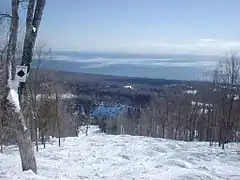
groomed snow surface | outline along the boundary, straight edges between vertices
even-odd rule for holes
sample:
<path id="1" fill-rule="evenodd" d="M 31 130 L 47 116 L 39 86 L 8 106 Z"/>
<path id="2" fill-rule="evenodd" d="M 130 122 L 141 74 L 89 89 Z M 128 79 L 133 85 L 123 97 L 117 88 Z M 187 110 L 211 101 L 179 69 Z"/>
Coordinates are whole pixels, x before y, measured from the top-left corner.
<path id="1" fill-rule="evenodd" d="M 67 180 L 83 179 L 90 180 L 99 180 L 103 179 L 110 180 L 201 180 L 220 180 L 224 179 L 235 180 L 240 180 L 240 154 L 236 154 L 239 147 L 235 144 L 229 144 L 224 151 L 217 147 L 209 147 L 208 143 L 194 142 L 185 142 L 134 136 L 124 135 L 115 136 L 102 134 L 98 132 L 97 128 L 91 127 L 89 136 L 79 135 L 79 137 L 62 139 L 62 145 L 59 149 L 57 139 L 53 139 L 47 144 L 45 150 L 41 145 L 38 154 L 37 152 L 38 175 L 33 174 L 31 171 L 21 172 L 21 167 L 19 154 L 16 146 L 12 146 L 4 147 L 4 154 L 0 154 L 0 179 L 7 180 L 11 179 L 28 180 L 52 180 L 50 179 Z"/>

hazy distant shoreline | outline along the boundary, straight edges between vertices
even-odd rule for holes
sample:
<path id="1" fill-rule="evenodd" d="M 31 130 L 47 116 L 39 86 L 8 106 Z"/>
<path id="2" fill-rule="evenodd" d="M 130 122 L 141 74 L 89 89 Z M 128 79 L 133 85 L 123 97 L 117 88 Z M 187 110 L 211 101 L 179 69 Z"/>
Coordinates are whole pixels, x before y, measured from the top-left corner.
<path id="1" fill-rule="evenodd" d="M 205 80 L 210 78 L 212 74 L 213 69 L 215 68 L 216 64 L 221 58 L 217 56 L 206 56 L 184 55 L 149 55 L 149 57 L 146 55 L 131 55 L 121 54 L 87 53 L 80 53 L 67 52 L 63 53 L 56 53 L 52 56 L 51 60 L 43 60 L 41 64 L 41 68 L 46 69 L 51 69 L 61 71 L 94 74 L 119 76 L 130 77 L 150 78 L 157 79 L 165 79 L 188 80 Z M 36 63 L 35 61 L 32 66 L 35 67 Z"/>

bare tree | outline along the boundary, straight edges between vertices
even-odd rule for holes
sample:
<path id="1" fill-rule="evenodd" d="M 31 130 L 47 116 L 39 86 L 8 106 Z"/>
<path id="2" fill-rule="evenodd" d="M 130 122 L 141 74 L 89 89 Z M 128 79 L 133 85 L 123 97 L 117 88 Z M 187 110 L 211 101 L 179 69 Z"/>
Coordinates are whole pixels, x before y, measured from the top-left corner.
<path id="1" fill-rule="evenodd" d="M 37 172 L 36 170 L 36 163 L 34 155 L 34 151 L 32 154 L 31 143 L 31 139 L 26 135 L 26 128 L 23 116 L 20 108 L 18 99 L 16 99 L 16 84 L 14 81 L 15 74 L 13 74 L 15 66 L 14 66 L 17 41 L 18 25 L 19 17 L 18 13 L 19 5 L 19 1 L 17 0 L 12 0 L 12 13 L 11 20 L 9 37 L 7 49 L 7 56 L 5 60 L 4 67 L 5 74 L 3 78 L 5 82 L 3 83 L 4 91 L 3 104 L 9 108 L 13 108 L 15 110 L 12 112 L 19 115 L 13 116 L 11 117 L 12 121 L 12 125 L 14 130 L 15 136 L 17 140 L 21 157 L 23 170 L 27 169 L 31 169 L 35 172 Z M 35 165 L 31 164 L 34 160 L 35 164 Z M 12 102 L 12 105 L 8 104 Z M 30 166 L 33 168 L 28 168 Z M 25 147 L 22 146 L 24 145 Z"/>
<path id="2" fill-rule="evenodd" d="M 17 96 L 17 88 L 15 79 L 16 63 L 16 50 L 18 38 L 18 30 L 19 16 L 18 12 L 20 3 L 20 0 L 12 0 L 12 14 L 6 17 L 11 18 L 10 29 L 5 63 L 4 64 L 4 77 L 5 81 L 2 87 L 4 93 L 2 103 L 14 109 L 13 114 L 19 114 L 12 117 L 12 124 L 14 132 L 19 148 L 22 164 L 22 169 L 27 170 L 31 169 L 33 172 L 37 173 L 37 169 L 35 156 L 34 151 L 29 132 L 26 126 L 25 120 L 22 113 Z M 32 56 L 25 56 L 32 53 L 37 35 L 37 31 L 39 27 L 41 19 L 43 9 L 45 5 L 45 0 L 29 0 L 29 6 L 27 16 L 27 27 L 24 46 L 23 59 L 23 65 L 27 65 L 30 70 L 30 63 L 32 59 Z M 20 90 L 20 98 L 22 94 Z M 28 64 L 25 64 L 26 60 Z"/>
<path id="3" fill-rule="evenodd" d="M 26 20 L 26 30 L 24 43 L 22 61 L 22 65 L 24 65 L 28 67 L 28 73 L 30 70 L 30 63 L 32 62 L 33 52 L 37 35 L 41 20 L 46 1 L 44 0 L 37 0 L 37 2 L 34 0 L 29 0 L 28 4 L 28 8 Z M 26 133 L 19 141 L 23 143 L 19 143 L 19 146 L 23 146 L 22 149 L 29 147 L 29 149 L 27 155 L 24 154 L 26 150 L 20 151 L 21 156 L 24 157 L 21 159 L 24 159 L 22 164 L 23 168 L 23 170 L 27 170 L 32 169 L 36 174 L 37 172 L 36 162 L 35 158 L 32 143 L 30 143 L 31 140 L 29 134 Z M 22 96 L 22 91 L 25 85 L 25 83 L 20 83 L 19 90 L 19 98 L 21 102 Z M 25 139 L 29 139 L 27 144 L 23 142 L 24 140 Z"/>
<path id="4" fill-rule="evenodd" d="M 224 145 L 228 140 L 229 137 L 232 132 L 233 125 L 234 123 L 232 115 L 233 115 L 233 111 L 235 98 L 237 94 L 236 94 L 238 90 L 240 63 L 239 65 L 239 59 L 235 53 L 230 53 L 226 61 L 220 63 L 215 72 L 215 83 L 216 89 L 218 89 L 220 93 L 219 92 L 219 97 L 221 100 L 221 110 L 222 114 L 220 119 L 222 120 L 219 123 L 220 127 L 219 136 L 219 145 L 222 145 L 222 149 L 224 149 Z"/>
<path id="5" fill-rule="evenodd" d="M 29 124 L 29 127 L 31 131 L 31 139 L 36 141 L 35 142 L 36 149 L 38 152 L 38 143 L 39 133 L 38 122 L 40 117 L 39 116 L 37 106 L 37 96 L 39 92 L 39 74 L 40 66 L 44 57 L 45 59 L 48 54 L 49 53 L 45 51 L 45 46 L 41 46 L 36 50 L 35 57 L 36 67 L 32 70 L 30 72 L 31 76 L 30 74 L 26 87 L 27 94 L 26 92 L 27 98 L 25 95 L 25 100 L 27 100 L 27 102 L 25 101 L 23 109 L 24 109 L 29 116 L 27 124 Z"/>

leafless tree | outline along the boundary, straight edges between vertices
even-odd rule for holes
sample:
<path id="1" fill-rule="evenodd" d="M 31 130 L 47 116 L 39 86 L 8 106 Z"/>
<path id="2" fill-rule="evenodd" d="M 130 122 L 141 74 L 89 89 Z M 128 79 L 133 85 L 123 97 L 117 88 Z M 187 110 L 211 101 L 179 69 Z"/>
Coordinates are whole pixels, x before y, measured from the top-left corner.
<path id="1" fill-rule="evenodd" d="M 19 14 L 18 13 L 20 2 L 20 0 L 12 0 L 12 11 L 10 16 L 6 16 L 11 19 L 9 36 L 7 48 L 6 52 L 6 58 L 4 63 L 4 67 L 3 69 L 5 73 L 4 77 L 5 81 L 4 86 L 1 86 L 5 95 L 2 98 L 4 103 L 8 105 L 8 98 L 14 95 L 10 93 L 16 93 L 16 87 L 12 86 L 17 83 L 13 81 L 15 81 L 16 64 L 16 51 L 18 39 Z M 14 107 L 15 105 L 15 113 L 19 114 L 12 118 L 12 124 L 14 131 L 13 131 L 15 135 L 19 148 L 22 164 L 22 169 L 27 170 L 31 169 L 33 172 L 37 173 L 37 169 L 33 146 L 31 140 L 28 129 L 26 127 L 25 120 L 21 111 L 17 106 L 15 101 Z M 28 4 L 28 8 L 26 24 L 27 28 L 25 37 L 26 37 L 24 42 L 23 61 L 22 65 L 27 65 L 30 71 L 30 64 L 32 60 L 32 56 L 31 55 L 33 51 L 38 30 L 41 20 L 42 13 L 45 5 L 45 0 L 29 0 Z M 22 97 L 22 90 L 25 84 L 21 82 L 20 91 L 20 97 Z"/>
<path id="2" fill-rule="evenodd" d="M 30 72 L 31 76 L 30 74 L 26 87 L 26 91 L 27 91 L 25 98 L 25 102 L 23 108 L 26 113 L 28 113 L 29 118 L 26 119 L 30 121 L 28 121 L 27 124 L 29 124 L 29 128 L 31 131 L 31 139 L 36 141 L 35 142 L 36 149 L 38 152 L 38 140 L 39 136 L 38 131 L 39 133 L 38 124 L 39 118 L 42 118 L 38 116 L 37 101 L 37 97 L 39 89 L 39 74 L 40 66 L 44 57 L 46 59 L 49 54 L 49 52 L 45 50 L 45 46 L 40 46 L 42 47 L 37 48 L 35 52 L 35 57 L 36 67 L 32 70 Z"/>
<path id="3" fill-rule="evenodd" d="M 233 127 L 234 123 L 233 112 L 235 101 L 235 97 L 237 96 L 239 79 L 239 72 L 240 68 L 239 59 L 235 53 L 230 53 L 228 57 L 225 61 L 220 63 L 215 72 L 215 80 L 214 85 L 215 83 L 215 87 L 219 92 L 219 99 L 221 99 L 221 116 L 219 124 L 220 128 L 219 133 L 219 145 L 222 145 L 223 150 L 224 149 L 224 145 L 228 140 L 229 137 L 232 132 Z"/>

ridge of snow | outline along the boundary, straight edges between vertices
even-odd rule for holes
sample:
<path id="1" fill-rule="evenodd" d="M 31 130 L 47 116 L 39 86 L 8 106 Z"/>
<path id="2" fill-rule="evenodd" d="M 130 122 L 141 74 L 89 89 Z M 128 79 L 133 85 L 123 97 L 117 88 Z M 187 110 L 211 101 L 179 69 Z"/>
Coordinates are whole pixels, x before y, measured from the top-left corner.
<path id="1" fill-rule="evenodd" d="M 89 136 L 82 134 L 77 137 L 62 138 L 62 146 L 58 147 L 58 139 L 51 139 L 44 150 L 41 144 L 37 154 L 38 170 L 39 175 L 35 175 L 31 171 L 21 172 L 21 166 L 18 154 L 17 147 L 13 146 L 4 147 L 4 154 L 0 154 L 0 179 L 15 179 L 24 180 L 28 179 L 37 180 L 55 180 L 53 179 L 66 180 L 84 179 L 87 180 L 128 180 L 132 179 L 139 180 L 198 180 L 203 179 L 216 180 L 223 179 L 240 180 L 240 155 L 235 151 L 240 147 L 235 144 L 228 144 L 225 150 L 214 146 L 209 148 L 209 143 L 205 142 L 186 142 L 155 138 L 125 135 L 106 135 L 102 133 L 95 127 L 91 126 Z"/>

